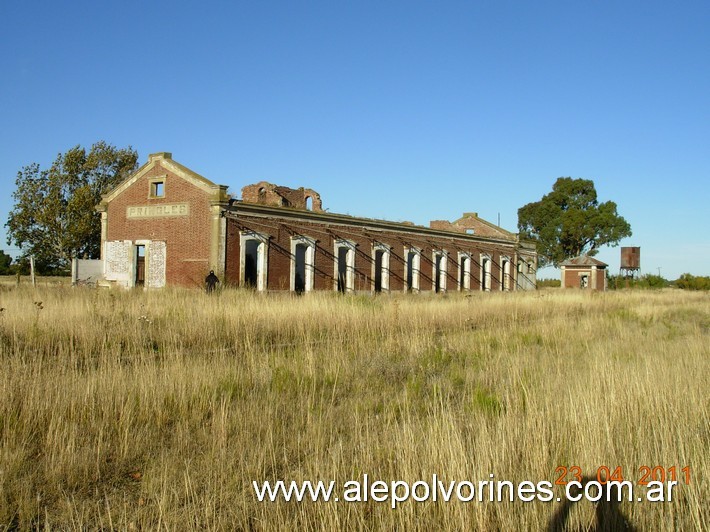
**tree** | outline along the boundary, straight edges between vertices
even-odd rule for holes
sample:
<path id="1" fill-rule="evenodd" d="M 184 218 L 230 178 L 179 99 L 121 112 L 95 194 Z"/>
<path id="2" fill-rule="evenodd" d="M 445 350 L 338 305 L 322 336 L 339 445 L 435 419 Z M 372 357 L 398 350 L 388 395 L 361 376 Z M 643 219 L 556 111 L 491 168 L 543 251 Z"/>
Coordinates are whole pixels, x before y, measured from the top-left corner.
<path id="1" fill-rule="evenodd" d="M 101 196 L 122 181 L 137 168 L 138 153 L 131 148 L 118 149 L 102 141 L 94 144 L 88 153 L 84 148 L 77 146 L 58 156 L 49 169 L 44 170 L 36 163 L 23 167 L 17 174 L 16 189 L 13 195 L 14 205 L 7 222 L 9 244 L 14 244 L 22 250 L 22 258 L 33 254 L 40 269 L 66 268 L 74 257 L 86 256 L 90 258 L 98 258 L 100 249 L 100 216 L 94 209 L 101 200 Z"/>
<path id="2" fill-rule="evenodd" d="M 678 288 L 690 290 L 710 290 L 710 277 L 706 277 L 700 276 L 696 277 L 688 273 L 684 273 L 675 282 L 675 284 Z"/>
<path id="3" fill-rule="evenodd" d="M 7 275 L 11 273 L 10 266 L 12 261 L 12 257 L 4 252 L 3 250 L 0 250 L 0 275 Z"/>
<path id="4" fill-rule="evenodd" d="M 569 177 L 559 177 L 554 185 L 552 192 L 546 195 L 539 201 L 527 204 L 518 210 L 518 227 L 521 237 L 537 241 L 538 260 L 540 268 L 550 264 L 556 266 L 565 259 L 584 254 L 594 256 L 602 245 L 616 246 L 621 239 L 632 234 L 630 224 L 617 213 L 617 204 L 611 201 L 599 203 L 593 181 L 584 179 L 573 179 Z"/>

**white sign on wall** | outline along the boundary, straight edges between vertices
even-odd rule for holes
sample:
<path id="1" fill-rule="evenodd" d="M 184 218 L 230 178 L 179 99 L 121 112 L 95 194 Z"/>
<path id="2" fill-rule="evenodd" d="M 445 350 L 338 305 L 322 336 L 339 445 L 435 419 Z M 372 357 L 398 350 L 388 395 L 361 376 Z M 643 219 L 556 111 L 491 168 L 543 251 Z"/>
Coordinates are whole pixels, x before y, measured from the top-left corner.
<path id="1" fill-rule="evenodd" d="M 129 219 L 156 218 L 179 216 L 189 216 L 189 203 L 180 203 L 178 204 L 151 205 L 147 206 L 130 206 L 126 208 L 126 217 Z"/>

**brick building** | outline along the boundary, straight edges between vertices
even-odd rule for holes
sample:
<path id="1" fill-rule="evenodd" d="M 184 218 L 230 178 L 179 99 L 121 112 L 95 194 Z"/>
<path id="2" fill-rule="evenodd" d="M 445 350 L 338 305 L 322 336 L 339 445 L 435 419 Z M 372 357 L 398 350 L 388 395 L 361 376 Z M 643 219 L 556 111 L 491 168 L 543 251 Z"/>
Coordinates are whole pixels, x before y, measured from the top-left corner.
<path id="1" fill-rule="evenodd" d="M 576 288 L 596 290 L 606 290 L 607 286 L 606 273 L 607 264 L 586 255 L 582 255 L 565 261 L 560 264 L 561 274 L 561 286 L 564 288 Z"/>
<path id="2" fill-rule="evenodd" d="M 225 285 L 248 286 L 260 291 L 275 290 L 302 292 L 325 290 L 348 292 L 429 292 L 534 289 L 537 258 L 534 245 L 470 213 L 455 221 L 432 221 L 429 227 L 349 216 L 324 212 L 319 194 L 311 189 L 293 189 L 263 182 L 243 187 L 241 200 L 230 198 L 226 187 L 216 184 L 174 161 L 169 153 L 156 153 L 132 176 L 106 195 L 97 209 L 102 213 L 102 257 L 105 283 L 123 286 L 161 287 L 166 285 L 201 286 L 209 270 L 214 270 Z"/>

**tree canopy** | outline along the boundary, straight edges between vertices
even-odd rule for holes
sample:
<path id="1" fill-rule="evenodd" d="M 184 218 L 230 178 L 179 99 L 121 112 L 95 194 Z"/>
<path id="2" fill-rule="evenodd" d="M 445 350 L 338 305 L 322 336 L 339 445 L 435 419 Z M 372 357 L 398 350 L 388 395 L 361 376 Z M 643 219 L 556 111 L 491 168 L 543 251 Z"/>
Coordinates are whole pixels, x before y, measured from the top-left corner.
<path id="1" fill-rule="evenodd" d="M 606 245 L 616 246 L 622 238 L 631 236 L 632 232 L 629 223 L 617 213 L 617 205 L 612 201 L 598 203 L 596 190 L 592 180 L 560 177 L 555 183 L 551 192 L 547 194 L 539 201 L 527 204 L 518 210 L 518 227 L 521 237 L 537 241 L 538 261 L 541 268 L 551 264 L 555 266 L 566 259 L 585 254 L 593 257 L 601 246 Z"/>
<path id="2" fill-rule="evenodd" d="M 82 147 L 77 146 L 58 156 L 49 169 L 41 169 L 37 162 L 24 167 L 17 173 L 16 188 L 13 194 L 14 204 L 6 224 L 8 231 L 8 244 L 14 244 L 21 249 L 23 258 L 34 254 L 38 266 L 45 269 L 64 268 L 68 266 L 72 258 L 83 256 L 98 258 L 100 250 L 100 215 L 94 210 L 102 195 L 117 185 L 137 168 L 138 153 L 130 147 L 119 149 L 102 141 L 94 144 L 88 152 Z"/>
<path id="3" fill-rule="evenodd" d="M 10 268 L 12 261 L 12 257 L 4 252 L 4 250 L 0 250 L 0 275 L 6 275 L 11 273 Z"/>

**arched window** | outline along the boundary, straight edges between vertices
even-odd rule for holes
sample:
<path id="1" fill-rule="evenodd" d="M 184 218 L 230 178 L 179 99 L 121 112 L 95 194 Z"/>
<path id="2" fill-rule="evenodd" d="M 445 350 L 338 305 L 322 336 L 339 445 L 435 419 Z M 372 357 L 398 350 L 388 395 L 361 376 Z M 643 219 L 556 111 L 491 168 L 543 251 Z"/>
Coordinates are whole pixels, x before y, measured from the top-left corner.
<path id="1" fill-rule="evenodd" d="M 466 291 L 470 290 L 471 264 L 471 257 L 469 253 L 459 252 L 458 255 L 459 270 L 458 283 L 458 291 Z"/>
<path id="2" fill-rule="evenodd" d="M 355 264 L 355 260 L 356 246 L 354 242 L 347 240 L 340 239 L 335 241 L 334 246 L 334 289 L 342 293 L 354 292 Z"/>
<path id="3" fill-rule="evenodd" d="M 252 288 L 258 291 L 265 291 L 267 287 L 268 261 L 268 252 L 269 236 L 251 231 L 240 232 L 240 286 Z"/>
<path id="4" fill-rule="evenodd" d="M 432 290 L 437 293 L 446 291 L 447 265 L 447 252 L 443 250 L 432 252 Z"/>
<path id="5" fill-rule="evenodd" d="M 296 236 L 291 238 L 291 258 L 290 281 L 290 290 L 298 293 L 309 292 L 313 290 L 314 286 L 315 259 L 316 240 L 305 236 Z"/>
<path id="6" fill-rule="evenodd" d="M 419 292 L 420 286 L 421 250 L 417 248 L 404 248 L 405 264 L 405 282 L 404 291 Z"/>
<path id="7" fill-rule="evenodd" d="M 480 263 L 480 267 L 481 291 L 491 291 L 491 263 L 492 265 L 491 257 L 487 254 L 481 254 Z"/>
<path id="8" fill-rule="evenodd" d="M 374 242 L 372 250 L 372 291 L 377 292 L 389 292 L 389 268 L 391 248 L 385 244 Z"/>
<path id="9" fill-rule="evenodd" d="M 511 283 L 510 282 L 511 277 L 510 266 L 510 261 L 509 257 L 501 257 L 501 276 L 500 289 L 503 291 L 509 291 Z"/>

